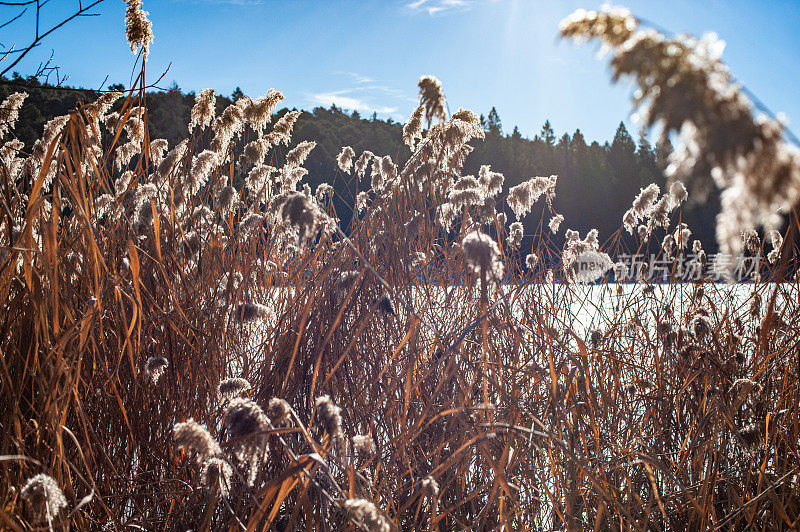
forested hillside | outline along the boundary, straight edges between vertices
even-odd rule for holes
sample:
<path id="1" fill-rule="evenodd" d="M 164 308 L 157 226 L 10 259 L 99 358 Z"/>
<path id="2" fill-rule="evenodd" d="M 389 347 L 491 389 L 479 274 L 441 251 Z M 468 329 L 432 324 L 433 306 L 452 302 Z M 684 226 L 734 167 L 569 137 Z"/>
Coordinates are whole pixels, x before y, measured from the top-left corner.
<path id="1" fill-rule="evenodd" d="M 663 187 L 665 180 L 663 173 L 671 146 L 653 146 L 640 134 L 636 140 L 621 121 L 611 142 L 602 143 L 584 138 L 580 130 L 557 137 L 548 120 L 533 139 L 523 137 L 515 126 L 507 133 L 495 108 L 491 108 L 483 119 L 486 139 L 474 141 L 475 149 L 467 158 L 463 174 L 477 174 L 480 165 L 487 164 L 505 175 L 505 189 L 536 175 L 558 175 L 557 195 L 554 205 L 556 211 L 566 217 L 562 227 L 578 230 L 582 235 L 592 228 L 598 228 L 602 240 L 612 238 L 621 225 L 621 217 L 641 187 L 654 182 Z M 379 155 L 390 155 L 402 165 L 411 153 L 401 140 L 402 124 L 393 121 L 361 116 L 333 106 L 328 109 L 317 107 L 310 112 L 304 111 L 296 124 L 293 137 L 296 142 L 312 140 L 318 144 L 305 163 L 309 173 L 305 180 L 314 189 L 321 182 L 333 183 L 336 193 L 336 209 L 344 227 L 348 226 L 356 192 L 370 188 L 368 177 L 357 184 L 353 176 L 341 174 L 334 159 L 343 146 L 351 145 L 358 155 L 365 149 Z M 41 133 L 46 121 L 55 116 L 68 113 L 79 102 L 90 102 L 99 95 L 91 91 L 40 86 L 35 80 L 17 77 L 0 83 L 0 99 L 15 91 L 25 90 L 29 96 L 20 112 L 20 119 L 14 132 L 28 150 Z M 174 83 L 170 90 L 147 93 L 148 120 L 151 139 L 166 138 L 172 147 L 188 135 L 187 126 L 195 93 L 185 93 Z M 683 211 L 683 219 L 693 231 L 693 237 L 701 240 L 709 253 L 715 252 L 714 219 L 719 209 L 718 196 L 712 195 L 705 204 L 687 203 Z M 540 215 L 537 209 L 523 221 L 526 235 L 534 233 L 537 225 L 547 223 L 550 214 Z M 268 156 L 268 163 L 279 166 L 287 148 L 279 145 Z M 218 96 L 217 113 L 243 94 L 238 88 L 230 97 Z M 621 237 L 631 251 L 635 249 L 636 241 L 625 233 Z M 561 247 L 564 232 L 552 236 L 555 244 Z M 239 186 L 243 178 L 234 166 L 234 183 Z M 278 110 L 276 119 L 288 110 Z M 523 240 L 523 250 L 529 244 Z"/>

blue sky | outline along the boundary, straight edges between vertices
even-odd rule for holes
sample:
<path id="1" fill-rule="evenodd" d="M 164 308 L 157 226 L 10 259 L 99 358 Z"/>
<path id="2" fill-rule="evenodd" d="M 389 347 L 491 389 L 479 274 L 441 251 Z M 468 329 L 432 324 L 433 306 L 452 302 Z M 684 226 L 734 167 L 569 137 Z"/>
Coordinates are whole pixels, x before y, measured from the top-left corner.
<path id="1" fill-rule="evenodd" d="M 382 1 L 232 0 L 143 0 L 144 9 L 149 11 L 156 35 L 147 68 L 151 80 L 173 63 L 162 84 L 168 87 L 174 80 L 185 91 L 211 87 L 226 95 L 239 85 L 249 96 L 259 96 L 273 86 L 286 94 L 286 106 L 308 109 L 332 104 L 404 122 L 416 105 L 416 82 L 420 75 L 433 74 L 441 79 L 452 111 L 462 106 L 485 114 L 495 105 L 507 131 L 517 124 L 524 136 L 533 137 L 548 118 L 558 135 L 580 128 L 589 140 L 610 140 L 620 120 L 625 120 L 634 136 L 639 129 L 630 121 L 630 84 L 611 85 L 606 59 L 597 59 L 595 45 L 577 45 L 557 38 L 558 22 L 577 8 L 598 8 L 601 2 L 513 0 L 386 0 Z M 743 2 L 739 1 L 635 1 L 622 3 L 636 14 L 672 31 L 699 35 L 714 30 L 727 44 L 723 57 L 736 76 L 775 112 L 784 112 L 796 132 L 800 127 L 800 1 Z M 134 59 L 124 39 L 123 20 L 125 6 L 122 0 L 107 0 L 96 9 L 100 16 L 77 20 L 57 31 L 17 70 L 26 75 L 55 49 L 54 62 L 70 76 L 68 84 L 97 88 L 108 74 L 109 83 L 120 82 L 129 86 Z M 32 30 L 33 18 L 27 15 L 0 31 L 2 45 L 22 44 Z M 46 15 L 51 21 L 73 8 L 78 0 L 51 0 Z M 1 7 L 0 24 L 17 14 L 18 8 Z"/>

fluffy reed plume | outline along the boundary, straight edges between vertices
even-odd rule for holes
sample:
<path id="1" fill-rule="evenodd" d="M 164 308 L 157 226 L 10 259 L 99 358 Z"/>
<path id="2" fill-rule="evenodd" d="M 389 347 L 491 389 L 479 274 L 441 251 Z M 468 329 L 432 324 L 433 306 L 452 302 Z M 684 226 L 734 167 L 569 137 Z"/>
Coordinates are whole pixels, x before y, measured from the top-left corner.
<path id="1" fill-rule="evenodd" d="M 642 188 L 637 196 L 633 201 L 632 206 L 623 216 L 623 227 L 632 235 L 639 221 L 646 219 L 652 213 L 660 192 L 660 188 L 654 183 Z"/>
<path id="2" fill-rule="evenodd" d="M 67 506 L 67 502 L 62 491 L 55 480 L 47 474 L 37 474 L 27 480 L 26 484 L 21 489 L 20 494 L 29 506 L 35 523 L 51 523 L 57 517 L 61 510 Z"/>
<path id="3" fill-rule="evenodd" d="M 763 389 L 762 385 L 752 380 L 744 378 L 740 378 L 735 380 L 731 385 L 730 390 L 730 395 L 733 399 L 732 404 L 735 409 L 744 404 L 754 406 L 762 400 Z"/>
<path id="4" fill-rule="evenodd" d="M 273 184 L 270 177 L 279 170 L 274 167 L 262 164 L 256 164 L 249 172 L 245 180 L 245 188 L 258 202 L 266 204 L 273 195 Z"/>
<path id="5" fill-rule="evenodd" d="M 336 453 L 341 456 L 345 455 L 344 442 L 344 433 L 342 429 L 341 408 L 334 404 L 329 395 L 324 395 L 316 398 L 315 403 L 318 422 L 323 431 L 329 435 Z"/>
<path id="6" fill-rule="evenodd" d="M 348 173 L 353 165 L 353 159 L 355 155 L 353 148 L 349 146 L 344 146 L 337 157 L 337 162 L 338 166 L 342 172 Z"/>
<path id="7" fill-rule="evenodd" d="M 150 142 L 149 156 L 151 161 L 155 165 L 159 165 L 163 159 L 166 151 L 168 147 L 168 141 L 165 139 L 157 139 Z"/>
<path id="8" fill-rule="evenodd" d="M 137 147 L 137 153 L 141 150 L 142 146 L 141 145 L 144 139 L 145 131 L 145 121 L 141 118 L 133 115 L 128 117 L 123 128 L 131 143 L 140 144 Z"/>
<path id="9" fill-rule="evenodd" d="M 657 227 L 667 228 L 669 225 L 669 216 L 673 208 L 673 203 L 669 194 L 664 194 L 654 205 L 647 224 L 648 234 L 652 233 L 653 229 Z"/>
<path id="10" fill-rule="evenodd" d="M 308 174 L 308 169 L 301 167 L 292 167 L 284 166 L 281 170 L 279 175 L 280 187 L 282 192 L 286 193 L 297 190 L 297 187 L 300 181 Z M 308 191 L 307 196 L 310 196 L 310 187 Z M 304 188 L 309 185 L 304 184 Z"/>
<path id="11" fill-rule="evenodd" d="M 192 108 L 190 122 L 188 128 L 190 133 L 197 127 L 201 132 L 209 125 L 214 118 L 215 114 L 216 95 L 214 90 L 210 88 L 205 88 L 196 96 L 194 105 Z"/>
<path id="12" fill-rule="evenodd" d="M 631 77 L 640 85 L 633 99 L 647 128 L 660 122 L 663 139 L 678 131 L 680 143 L 671 155 L 666 173 L 672 179 L 680 179 L 690 185 L 702 198 L 712 187 L 712 182 L 723 189 L 721 196 L 722 211 L 717 219 L 717 239 L 722 253 L 735 256 L 741 251 L 740 231 L 758 226 L 773 227 L 779 222 L 777 211 L 791 209 L 800 199 L 800 151 L 783 140 L 785 126 L 781 121 L 753 115 L 753 105 L 720 59 L 725 45 L 713 33 L 699 39 L 684 35 L 668 38 L 654 30 L 640 29 L 639 22 L 628 11 L 606 7 L 600 12 L 578 10 L 561 23 L 561 35 L 582 39 L 599 39 L 611 50 L 614 78 Z"/>
<path id="13" fill-rule="evenodd" d="M 315 194 L 315 198 L 317 203 L 321 205 L 324 204 L 325 201 L 334 197 L 335 191 L 333 187 L 327 183 L 321 183 L 317 188 Z"/>
<path id="14" fill-rule="evenodd" d="M 272 131 L 268 136 L 271 143 L 275 145 L 280 144 L 288 144 L 291 138 L 291 133 L 294 125 L 302 112 L 296 110 L 294 111 L 290 111 L 283 115 L 275 124 Z"/>
<path id="15" fill-rule="evenodd" d="M 16 139 L 13 139 L 4 143 L 0 148 L 0 163 L 5 167 L 12 178 L 16 178 L 24 163 L 25 159 L 18 156 L 25 145 L 20 141 Z"/>
<path id="16" fill-rule="evenodd" d="M 755 451 L 762 447 L 765 441 L 766 427 L 765 421 L 761 420 L 747 425 L 738 430 L 739 441 L 743 444 L 745 448 L 751 451 Z"/>
<path id="17" fill-rule="evenodd" d="M 773 248 L 767 256 L 768 260 L 771 264 L 775 264 L 780 256 L 781 249 L 783 245 L 783 238 L 779 231 L 773 229 L 769 231 L 768 235 L 772 248 Z"/>
<path id="18" fill-rule="evenodd" d="M 200 188 L 206 184 L 210 175 L 219 163 L 219 157 L 216 152 L 209 150 L 204 150 L 193 160 L 191 168 L 191 179 L 188 193 L 192 196 L 198 192 Z"/>
<path id="19" fill-rule="evenodd" d="M 271 314 L 269 307 L 261 304 L 251 303 L 242 303 L 244 304 L 239 304 L 234 312 L 234 316 L 236 320 L 242 323 L 251 323 L 260 320 L 266 320 Z"/>
<path id="20" fill-rule="evenodd" d="M 131 49 L 132 53 L 137 53 L 138 48 L 142 48 L 143 57 L 146 61 L 149 54 L 150 45 L 154 39 L 151 21 L 147 18 L 148 12 L 141 9 L 142 0 L 125 0 L 127 5 L 125 17 L 125 25 L 126 37 Z"/>
<path id="21" fill-rule="evenodd" d="M 420 486 L 423 496 L 431 499 L 437 497 L 439 493 L 439 486 L 436 480 L 431 476 L 427 476 L 421 482 Z"/>
<path id="22" fill-rule="evenodd" d="M 267 124 L 270 122 L 275 109 L 278 103 L 284 99 L 283 93 L 274 89 L 270 89 L 265 95 L 254 100 L 247 99 L 247 104 L 244 110 L 244 116 L 247 122 L 253 130 L 260 134 L 265 129 Z"/>
<path id="23" fill-rule="evenodd" d="M 251 389 L 250 382 L 243 378 L 227 378 L 219 382 L 217 389 L 218 397 L 222 400 L 230 400 Z"/>
<path id="24" fill-rule="evenodd" d="M 295 168 L 301 166 L 311 151 L 316 146 L 316 142 L 310 141 L 303 141 L 287 153 L 286 160 L 286 166 L 290 168 Z"/>
<path id="25" fill-rule="evenodd" d="M 761 241 L 757 231 L 754 229 L 749 229 L 741 231 L 740 235 L 742 246 L 743 248 L 751 253 L 758 253 L 761 247 Z"/>
<path id="26" fill-rule="evenodd" d="M 205 426 L 198 423 L 191 418 L 184 422 L 177 423 L 173 426 L 172 435 L 176 450 L 185 452 L 196 460 L 197 464 L 201 465 L 211 458 L 219 456 L 223 453 L 217 442 L 208 431 Z"/>
<path id="27" fill-rule="evenodd" d="M 504 267 L 500 257 L 500 253 L 497 245 L 491 237 L 479 231 L 474 231 L 466 236 L 462 242 L 462 247 L 467 265 L 471 268 L 473 272 L 480 276 L 485 276 L 487 280 L 493 280 L 500 281 L 503 276 Z"/>
<path id="28" fill-rule="evenodd" d="M 161 356 L 151 356 L 146 361 L 143 374 L 144 376 L 144 380 L 154 385 L 156 385 L 164 373 L 168 365 L 167 359 Z"/>
<path id="29" fill-rule="evenodd" d="M 566 230 L 567 241 L 562 256 L 563 269 L 568 283 L 587 283 L 594 282 L 614 266 L 608 254 L 599 250 L 598 233 L 597 229 L 591 229 L 585 239 L 581 240 L 577 232 L 570 230 Z"/>
<path id="30" fill-rule="evenodd" d="M 554 234 L 558 232 L 560 225 L 564 220 L 564 216 L 559 214 L 555 214 L 549 221 L 548 226 L 552 233 Z"/>
<path id="31" fill-rule="evenodd" d="M 242 131 L 245 124 L 244 115 L 240 107 L 235 104 L 231 104 L 224 110 L 222 114 L 213 121 L 212 126 L 214 137 L 210 147 L 212 151 L 217 153 L 221 158 L 225 155 L 233 138 L 238 136 Z"/>
<path id="32" fill-rule="evenodd" d="M 519 185 L 510 188 L 508 194 L 506 201 L 518 220 L 530 212 L 535 203 L 543 194 L 550 205 L 555 196 L 555 189 L 557 176 L 552 175 L 549 177 L 534 177 Z"/>
<path id="33" fill-rule="evenodd" d="M 224 426 L 233 443 L 234 453 L 238 460 L 249 469 L 249 484 L 252 486 L 257 476 L 259 467 L 267 450 L 267 440 L 265 432 L 268 428 L 268 421 L 259 405 L 252 400 L 239 397 L 231 400 L 225 409 Z"/>
<path id="34" fill-rule="evenodd" d="M 646 187 L 642 188 L 636 198 L 633 200 L 631 208 L 636 217 L 637 221 L 647 218 L 651 214 L 660 193 L 660 188 L 654 182 Z"/>
<path id="35" fill-rule="evenodd" d="M 667 257 L 671 256 L 675 244 L 675 240 L 673 235 L 668 233 L 669 234 L 665 235 L 662 241 L 661 247 L 664 254 Z"/>
<path id="36" fill-rule="evenodd" d="M 508 241 L 511 246 L 517 247 L 521 244 L 524 233 L 524 229 L 521 222 L 515 222 L 510 225 L 509 230 L 509 237 Z"/>
<path id="37" fill-rule="evenodd" d="M 227 185 L 221 189 L 217 196 L 217 204 L 219 208 L 219 212 L 224 216 L 231 212 L 238 202 L 239 198 L 238 192 L 231 186 Z"/>
<path id="38" fill-rule="evenodd" d="M 274 397 L 269 400 L 266 412 L 266 415 L 273 427 L 282 427 L 289 426 L 291 422 L 290 419 L 291 408 L 288 402 L 280 398 Z"/>
<path id="39" fill-rule="evenodd" d="M 9 131 L 13 129 L 19 115 L 19 111 L 24 101 L 27 97 L 29 93 L 21 92 L 17 92 L 8 96 L 0 105 L 0 139 Z"/>
<path id="40" fill-rule="evenodd" d="M 391 298 L 388 294 L 384 294 L 372 302 L 372 303 L 379 314 L 385 317 L 392 316 L 396 316 L 396 311 L 393 302 Z"/>
<path id="41" fill-rule="evenodd" d="M 272 145 L 269 137 L 265 137 L 256 138 L 256 139 L 248 143 L 244 148 L 242 154 L 242 160 L 250 164 L 258 165 L 262 165 L 263 162 L 269 149 Z"/>
<path id="42" fill-rule="evenodd" d="M 172 148 L 158 165 L 157 172 L 159 180 L 166 180 L 179 164 L 183 158 L 187 150 L 187 141 L 185 140 Z"/>
<path id="43" fill-rule="evenodd" d="M 673 237 L 676 244 L 678 248 L 682 250 L 688 247 L 689 242 L 691 238 L 692 233 L 687 224 L 681 222 L 676 228 Z"/>
<path id="44" fill-rule="evenodd" d="M 422 118 L 426 110 L 426 106 L 421 103 L 414 111 L 406 124 L 404 125 L 402 134 L 403 142 L 414 151 L 417 141 L 422 138 L 423 129 Z"/>
<path id="45" fill-rule="evenodd" d="M 110 194 L 103 194 L 95 199 L 94 206 L 95 213 L 98 218 L 102 218 L 106 213 L 114 200 L 114 196 Z"/>
<path id="46" fill-rule="evenodd" d="M 678 206 L 684 202 L 688 199 L 688 193 L 683 183 L 678 180 L 672 182 L 670 189 L 670 196 L 673 208 Z"/>
<path id="47" fill-rule="evenodd" d="M 264 216 L 258 213 L 251 212 L 243 217 L 239 225 L 242 235 L 248 238 L 256 236 L 263 227 L 264 221 Z M 247 315 L 250 311 L 243 311 L 243 315 Z"/>
<path id="48" fill-rule="evenodd" d="M 525 261 L 526 267 L 529 269 L 533 269 L 536 265 L 538 262 L 538 255 L 534 253 L 533 253 L 526 255 Z"/>
<path id="49" fill-rule="evenodd" d="M 489 164 L 480 166 L 478 182 L 485 197 L 493 197 L 502 191 L 502 187 L 505 179 L 502 173 L 491 171 Z"/>
<path id="50" fill-rule="evenodd" d="M 379 167 L 381 176 L 384 181 L 390 181 L 394 180 L 397 176 L 397 166 L 392 160 L 390 155 L 386 155 L 380 158 L 380 163 Z"/>
<path id="51" fill-rule="evenodd" d="M 693 336 L 698 339 L 703 339 L 712 331 L 712 325 L 708 315 L 704 312 L 698 312 L 692 319 L 690 323 L 690 330 Z"/>
<path id="52" fill-rule="evenodd" d="M 119 146 L 115 151 L 115 157 L 114 164 L 117 171 L 121 170 L 124 167 L 129 164 L 133 157 L 140 153 L 141 149 L 141 144 L 137 141 L 131 141 Z"/>
<path id="53" fill-rule="evenodd" d="M 371 455 L 374 451 L 374 443 L 372 437 L 369 435 L 357 435 L 352 437 L 353 448 L 355 452 L 364 455 Z"/>
<path id="54" fill-rule="evenodd" d="M 108 111 L 117 100 L 123 96 L 122 92 L 112 91 L 101 94 L 91 105 L 93 115 L 93 119 L 96 121 L 102 120 L 106 115 Z"/>
<path id="55" fill-rule="evenodd" d="M 590 333 L 590 343 L 593 348 L 597 348 L 601 343 L 604 337 L 604 332 L 600 329 L 593 329 Z"/>
<path id="56" fill-rule="evenodd" d="M 371 168 L 371 180 L 370 182 L 372 190 L 378 193 L 382 191 L 385 182 L 384 177 L 381 170 L 381 158 L 375 155 Z"/>
<path id="57" fill-rule="evenodd" d="M 356 173 L 359 177 L 363 177 L 366 171 L 368 163 L 374 159 L 374 155 L 371 151 L 366 150 L 362 154 L 356 161 L 354 164 L 354 168 Z"/>
<path id="58" fill-rule="evenodd" d="M 459 210 L 453 205 L 449 203 L 443 203 L 436 208 L 436 215 L 437 221 L 441 227 L 448 231 L 458 215 Z"/>
<path id="59" fill-rule="evenodd" d="M 46 123 L 42 137 L 35 142 L 33 148 L 30 159 L 34 167 L 38 169 L 42 164 L 49 148 L 52 143 L 56 141 L 69 120 L 69 116 L 60 116 L 52 119 Z M 55 168 L 56 164 L 51 164 L 51 168 Z M 54 157 L 58 150 L 54 150 Z M 48 181 L 53 181 L 50 176 Z"/>
<path id="60" fill-rule="evenodd" d="M 482 204 L 485 198 L 477 179 L 473 176 L 463 176 L 453 184 L 448 192 L 448 199 L 451 204 L 458 208 Z"/>
<path id="61" fill-rule="evenodd" d="M 434 118 L 443 123 L 446 119 L 446 102 L 441 83 L 435 76 L 428 75 L 420 78 L 418 84 L 420 91 L 420 100 L 421 104 L 425 109 L 425 115 L 429 128 Z"/>
<path id="62" fill-rule="evenodd" d="M 207 205 L 199 205 L 193 209 L 190 220 L 192 225 L 199 230 L 208 231 L 213 229 L 215 214 Z"/>
<path id="63" fill-rule="evenodd" d="M 370 532 L 390 532 L 391 528 L 390 524 L 374 504 L 368 500 L 362 499 L 346 499 L 343 504 L 351 519 L 362 528 Z"/>
<path id="64" fill-rule="evenodd" d="M 452 115 L 451 120 L 447 125 L 445 131 L 445 143 L 459 146 L 459 144 L 467 142 L 474 138 L 485 139 L 485 134 L 483 130 L 479 116 L 471 110 L 460 108 Z M 448 139 L 453 136 L 453 140 Z"/>
<path id="65" fill-rule="evenodd" d="M 233 471 L 229 463 L 222 458 L 212 457 L 204 462 L 201 469 L 201 478 L 202 484 L 208 488 L 212 489 L 216 486 L 219 490 L 219 495 L 225 497 L 229 496 Z"/>
<path id="66" fill-rule="evenodd" d="M 302 243 L 314 237 L 319 230 L 323 215 L 318 206 L 312 202 L 310 198 L 301 192 L 291 192 L 275 196 L 270 202 L 269 210 L 276 216 L 280 216 L 289 227 L 296 232 L 298 243 Z"/>

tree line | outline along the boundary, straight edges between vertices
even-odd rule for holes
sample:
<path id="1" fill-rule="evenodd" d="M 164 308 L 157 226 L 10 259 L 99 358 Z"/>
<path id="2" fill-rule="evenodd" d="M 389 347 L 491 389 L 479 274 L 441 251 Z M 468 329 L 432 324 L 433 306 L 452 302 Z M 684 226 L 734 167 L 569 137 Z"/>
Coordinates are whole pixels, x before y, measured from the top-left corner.
<path id="1" fill-rule="evenodd" d="M 474 151 L 468 155 L 462 174 L 477 174 L 481 165 L 486 164 L 505 175 L 505 189 L 538 175 L 558 175 L 557 195 L 553 207 L 566 218 L 558 235 L 547 233 L 557 248 L 562 245 L 564 228 L 575 229 L 583 235 L 592 228 L 598 228 L 602 240 L 613 237 L 621 226 L 622 216 L 642 187 L 654 182 L 665 190 L 666 180 L 663 173 L 672 147 L 669 143 L 652 146 L 642 133 L 635 140 L 621 121 L 611 142 L 588 141 L 580 130 L 557 137 L 548 119 L 533 139 L 522 136 L 517 126 L 506 134 L 497 110 L 493 107 L 481 119 L 487 137 L 473 142 Z M 402 124 L 391 119 L 381 120 L 375 114 L 364 118 L 356 111 L 348 112 L 334 105 L 329 108 L 318 107 L 302 113 L 295 126 L 292 145 L 306 139 L 318 143 L 304 166 L 310 171 L 305 180 L 314 190 L 321 182 L 332 183 L 336 193 L 335 207 L 344 227 L 349 226 L 355 194 L 369 187 L 368 178 L 361 181 L 338 170 L 335 159 L 342 146 L 351 145 L 358 155 L 366 149 L 378 155 L 389 155 L 402 166 L 411 152 L 402 142 Z M 91 91 L 40 85 L 35 79 L 16 77 L 0 80 L 0 99 L 20 89 L 29 92 L 13 134 L 29 149 L 41 135 L 45 123 L 52 117 L 69 113 L 80 102 L 90 102 L 99 95 Z M 150 92 L 146 95 L 150 139 L 165 138 L 173 146 L 188 136 L 189 115 L 195 99 L 194 92 L 185 93 L 174 83 L 168 90 Z M 718 197 L 712 194 L 704 203 L 687 203 L 679 214 L 709 254 L 715 252 L 714 219 L 719 209 Z M 545 228 L 550 215 L 540 207 L 523 220 L 526 236 L 536 233 L 541 223 Z M 245 94 L 238 87 L 230 97 L 217 96 L 217 112 Z M 288 148 L 279 146 L 268 157 L 268 164 L 279 165 Z M 635 250 L 639 242 L 625 232 L 621 238 L 628 250 Z M 240 186 L 244 176 L 236 164 L 234 185 Z M 530 247 L 530 240 L 525 239 L 522 248 Z M 278 117 L 289 110 L 284 108 L 277 112 Z M 511 221 L 514 216 L 506 209 Z"/>

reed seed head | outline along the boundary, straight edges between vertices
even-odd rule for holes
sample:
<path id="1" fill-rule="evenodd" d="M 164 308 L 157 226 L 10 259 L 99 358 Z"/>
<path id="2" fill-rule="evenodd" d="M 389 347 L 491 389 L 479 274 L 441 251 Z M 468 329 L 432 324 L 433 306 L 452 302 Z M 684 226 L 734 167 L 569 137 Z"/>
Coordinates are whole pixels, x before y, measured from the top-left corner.
<path id="1" fill-rule="evenodd" d="M 348 173 L 351 169 L 353 165 L 353 159 L 355 155 L 353 148 L 349 146 L 344 146 L 341 151 L 337 157 L 337 162 L 338 166 L 342 172 Z"/>
<path id="2" fill-rule="evenodd" d="M 253 303 L 245 303 L 243 304 L 239 304 L 236 309 L 234 315 L 237 320 L 242 323 L 251 323 L 260 320 L 266 320 L 271 314 L 270 308 L 265 305 Z"/>
<path id="3" fill-rule="evenodd" d="M 249 469 L 249 484 L 253 485 L 257 476 L 259 467 L 267 450 L 267 440 L 265 432 L 268 428 L 268 421 L 261 408 L 258 404 L 249 399 L 238 397 L 231 400 L 225 409 L 223 424 L 231 439 L 235 441 L 234 448 L 235 456 Z"/>
<path id="4" fill-rule="evenodd" d="M 152 356 L 147 359 L 144 370 L 144 376 L 145 380 L 155 385 L 157 384 L 168 366 L 168 362 L 167 359 L 161 356 Z"/>
<path id="5" fill-rule="evenodd" d="M 281 398 L 273 397 L 268 404 L 266 414 L 273 427 L 289 426 L 291 422 L 290 418 L 291 408 L 288 402 Z"/>
<path id="6" fill-rule="evenodd" d="M 374 451 L 374 444 L 371 436 L 367 435 L 357 435 L 352 437 L 353 447 L 356 452 L 363 455 L 371 455 Z"/>
<path id="7" fill-rule="evenodd" d="M 559 214 L 555 214 L 550 220 L 548 226 L 552 233 L 555 234 L 558 232 L 560 225 L 564 220 L 564 216 Z"/>
<path id="8" fill-rule="evenodd" d="M 230 400 L 251 389 L 250 382 L 243 378 L 228 378 L 221 381 L 218 385 L 217 390 L 219 398 L 223 400 Z"/>
<path id="9" fill-rule="evenodd" d="M 344 434 L 342 429 L 341 408 L 335 405 L 328 395 L 316 397 L 315 402 L 319 424 L 324 431 L 330 435 L 335 449 L 340 455 L 344 455 Z"/>
<path id="10" fill-rule="evenodd" d="M 27 480 L 20 492 L 21 496 L 28 504 L 32 512 L 35 522 L 39 523 L 44 522 L 51 523 L 57 516 L 61 510 L 67 506 L 67 501 L 62 491 L 55 480 L 47 474 L 37 474 Z"/>
<path id="11" fill-rule="evenodd" d="M 202 484 L 211 490 L 216 485 L 219 489 L 219 495 L 225 497 L 229 495 L 233 471 L 230 465 L 226 460 L 216 457 L 212 457 L 205 461 L 202 466 L 201 473 Z"/>
<path id="12" fill-rule="evenodd" d="M 479 231 L 474 231 L 466 236 L 462 242 L 462 246 L 467 264 L 471 268 L 473 272 L 479 275 L 486 275 L 488 280 L 501 280 L 503 275 L 503 264 L 500 258 L 500 253 L 497 245 L 491 237 Z"/>
<path id="13" fill-rule="evenodd" d="M 205 427 L 190 418 L 185 422 L 181 422 L 174 425 L 172 433 L 176 450 L 185 452 L 194 457 L 199 465 L 211 458 L 222 454 L 221 448 Z"/>
<path id="14" fill-rule="evenodd" d="M 429 126 L 435 118 L 442 122 L 446 121 L 446 101 L 443 92 L 441 83 L 435 76 L 427 75 L 420 78 L 418 84 L 420 91 L 420 98 L 421 106 L 425 106 L 425 115 Z"/>
<path id="15" fill-rule="evenodd" d="M 351 519 L 370 532 L 390 532 L 391 528 L 387 520 L 373 503 L 364 499 L 347 499 L 343 504 Z"/>
<path id="16" fill-rule="evenodd" d="M 8 96 L 0 105 L 0 139 L 9 131 L 13 129 L 18 118 L 20 109 L 24 101 L 29 94 L 25 92 L 15 92 Z"/>
<path id="17" fill-rule="evenodd" d="M 142 48 L 143 57 L 146 62 L 149 54 L 149 48 L 154 39 L 152 28 L 152 24 L 147 17 L 149 13 L 141 9 L 142 0 L 125 0 L 127 5 L 125 17 L 126 37 L 131 49 L 132 53 L 137 53 L 138 48 Z"/>

